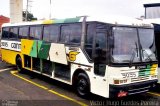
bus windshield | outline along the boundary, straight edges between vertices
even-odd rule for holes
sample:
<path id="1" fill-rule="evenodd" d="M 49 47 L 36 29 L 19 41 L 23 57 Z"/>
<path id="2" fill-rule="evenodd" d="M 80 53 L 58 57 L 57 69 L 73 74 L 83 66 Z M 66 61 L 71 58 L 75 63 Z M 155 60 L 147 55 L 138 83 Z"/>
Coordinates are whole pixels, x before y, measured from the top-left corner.
<path id="1" fill-rule="evenodd" d="M 131 61 L 134 62 L 143 62 L 156 61 L 155 52 L 154 37 L 154 33 L 153 29 L 134 28 L 127 27 L 113 27 L 114 45 L 114 47 L 112 53 L 112 61 L 115 63 L 130 63 Z M 147 37 L 147 41 L 146 39 Z"/>

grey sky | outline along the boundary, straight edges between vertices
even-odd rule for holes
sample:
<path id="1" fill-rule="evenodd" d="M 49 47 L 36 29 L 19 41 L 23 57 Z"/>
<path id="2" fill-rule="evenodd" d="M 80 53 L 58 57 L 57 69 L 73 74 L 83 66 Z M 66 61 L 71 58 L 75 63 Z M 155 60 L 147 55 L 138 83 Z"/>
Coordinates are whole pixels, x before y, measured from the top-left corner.
<path id="1" fill-rule="evenodd" d="M 29 2 L 32 7 L 28 9 L 34 14 L 34 16 L 39 18 L 39 19 L 43 18 L 47 18 L 49 17 L 50 9 L 51 9 L 52 13 L 52 18 L 56 18 L 73 17 L 83 15 L 96 16 L 115 15 L 122 15 L 132 17 L 139 17 L 142 15 L 144 15 L 144 9 L 143 5 L 144 3 L 159 2 L 160 4 L 160 0 L 52 0 L 52 4 L 51 8 L 50 8 L 49 1 L 51 0 L 29 0 L 33 2 Z M 9 7 L 9 1 L 11 0 L 0 0 L 0 15 L 8 16 L 8 17 L 10 16 Z M 24 4 L 24 10 L 26 7 L 26 0 L 23 0 Z"/>
<path id="2" fill-rule="evenodd" d="M 3 15 L 9 17 L 9 0 L 0 0 L 0 15 Z"/>

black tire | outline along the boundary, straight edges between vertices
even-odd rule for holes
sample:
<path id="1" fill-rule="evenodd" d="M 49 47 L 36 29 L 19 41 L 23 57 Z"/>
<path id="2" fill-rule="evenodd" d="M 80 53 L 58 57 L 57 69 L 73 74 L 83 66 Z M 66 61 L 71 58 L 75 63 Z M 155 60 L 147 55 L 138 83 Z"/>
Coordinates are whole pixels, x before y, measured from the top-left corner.
<path id="1" fill-rule="evenodd" d="M 78 74 L 78 75 L 76 83 L 76 91 L 77 95 L 83 98 L 88 98 L 88 97 L 90 93 L 90 87 L 89 80 L 86 74 L 82 73 Z"/>
<path id="2" fill-rule="evenodd" d="M 22 68 L 23 70 L 22 65 L 22 60 L 20 56 L 19 55 L 16 59 L 16 65 L 18 72 L 22 72 Z"/>

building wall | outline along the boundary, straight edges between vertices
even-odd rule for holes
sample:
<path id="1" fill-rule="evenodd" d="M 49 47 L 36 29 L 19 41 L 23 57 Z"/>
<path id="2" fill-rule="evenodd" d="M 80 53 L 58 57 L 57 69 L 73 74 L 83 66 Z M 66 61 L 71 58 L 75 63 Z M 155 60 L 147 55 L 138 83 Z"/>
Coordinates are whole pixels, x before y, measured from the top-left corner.
<path id="1" fill-rule="evenodd" d="M 10 0 L 10 13 L 11 23 L 15 23 L 22 22 L 22 16 L 23 4 L 23 0 Z"/>
<path id="2" fill-rule="evenodd" d="M 0 33 L 1 31 L 1 27 L 3 23 L 7 23 L 11 21 L 10 20 L 9 18 L 2 15 L 0 15 Z"/>
<path id="3" fill-rule="evenodd" d="M 152 3 L 148 4 L 144 4 L 145 10 L 145 18 L 147 19 L 151 19 L 160 18 L 160 3 Z"/>

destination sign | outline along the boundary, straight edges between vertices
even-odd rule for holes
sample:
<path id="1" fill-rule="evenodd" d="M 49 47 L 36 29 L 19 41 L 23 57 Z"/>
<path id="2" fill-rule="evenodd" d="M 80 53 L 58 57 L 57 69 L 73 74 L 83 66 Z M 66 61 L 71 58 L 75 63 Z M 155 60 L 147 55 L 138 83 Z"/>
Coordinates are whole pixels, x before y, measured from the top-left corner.
<path id="1" fill-rule="evenodd" d="M 17 51 L 21 51 L 21 42 L 17 41 L 11 41 L 5 40 L 1 40 L 1 48 L 6 49 Z"/>

